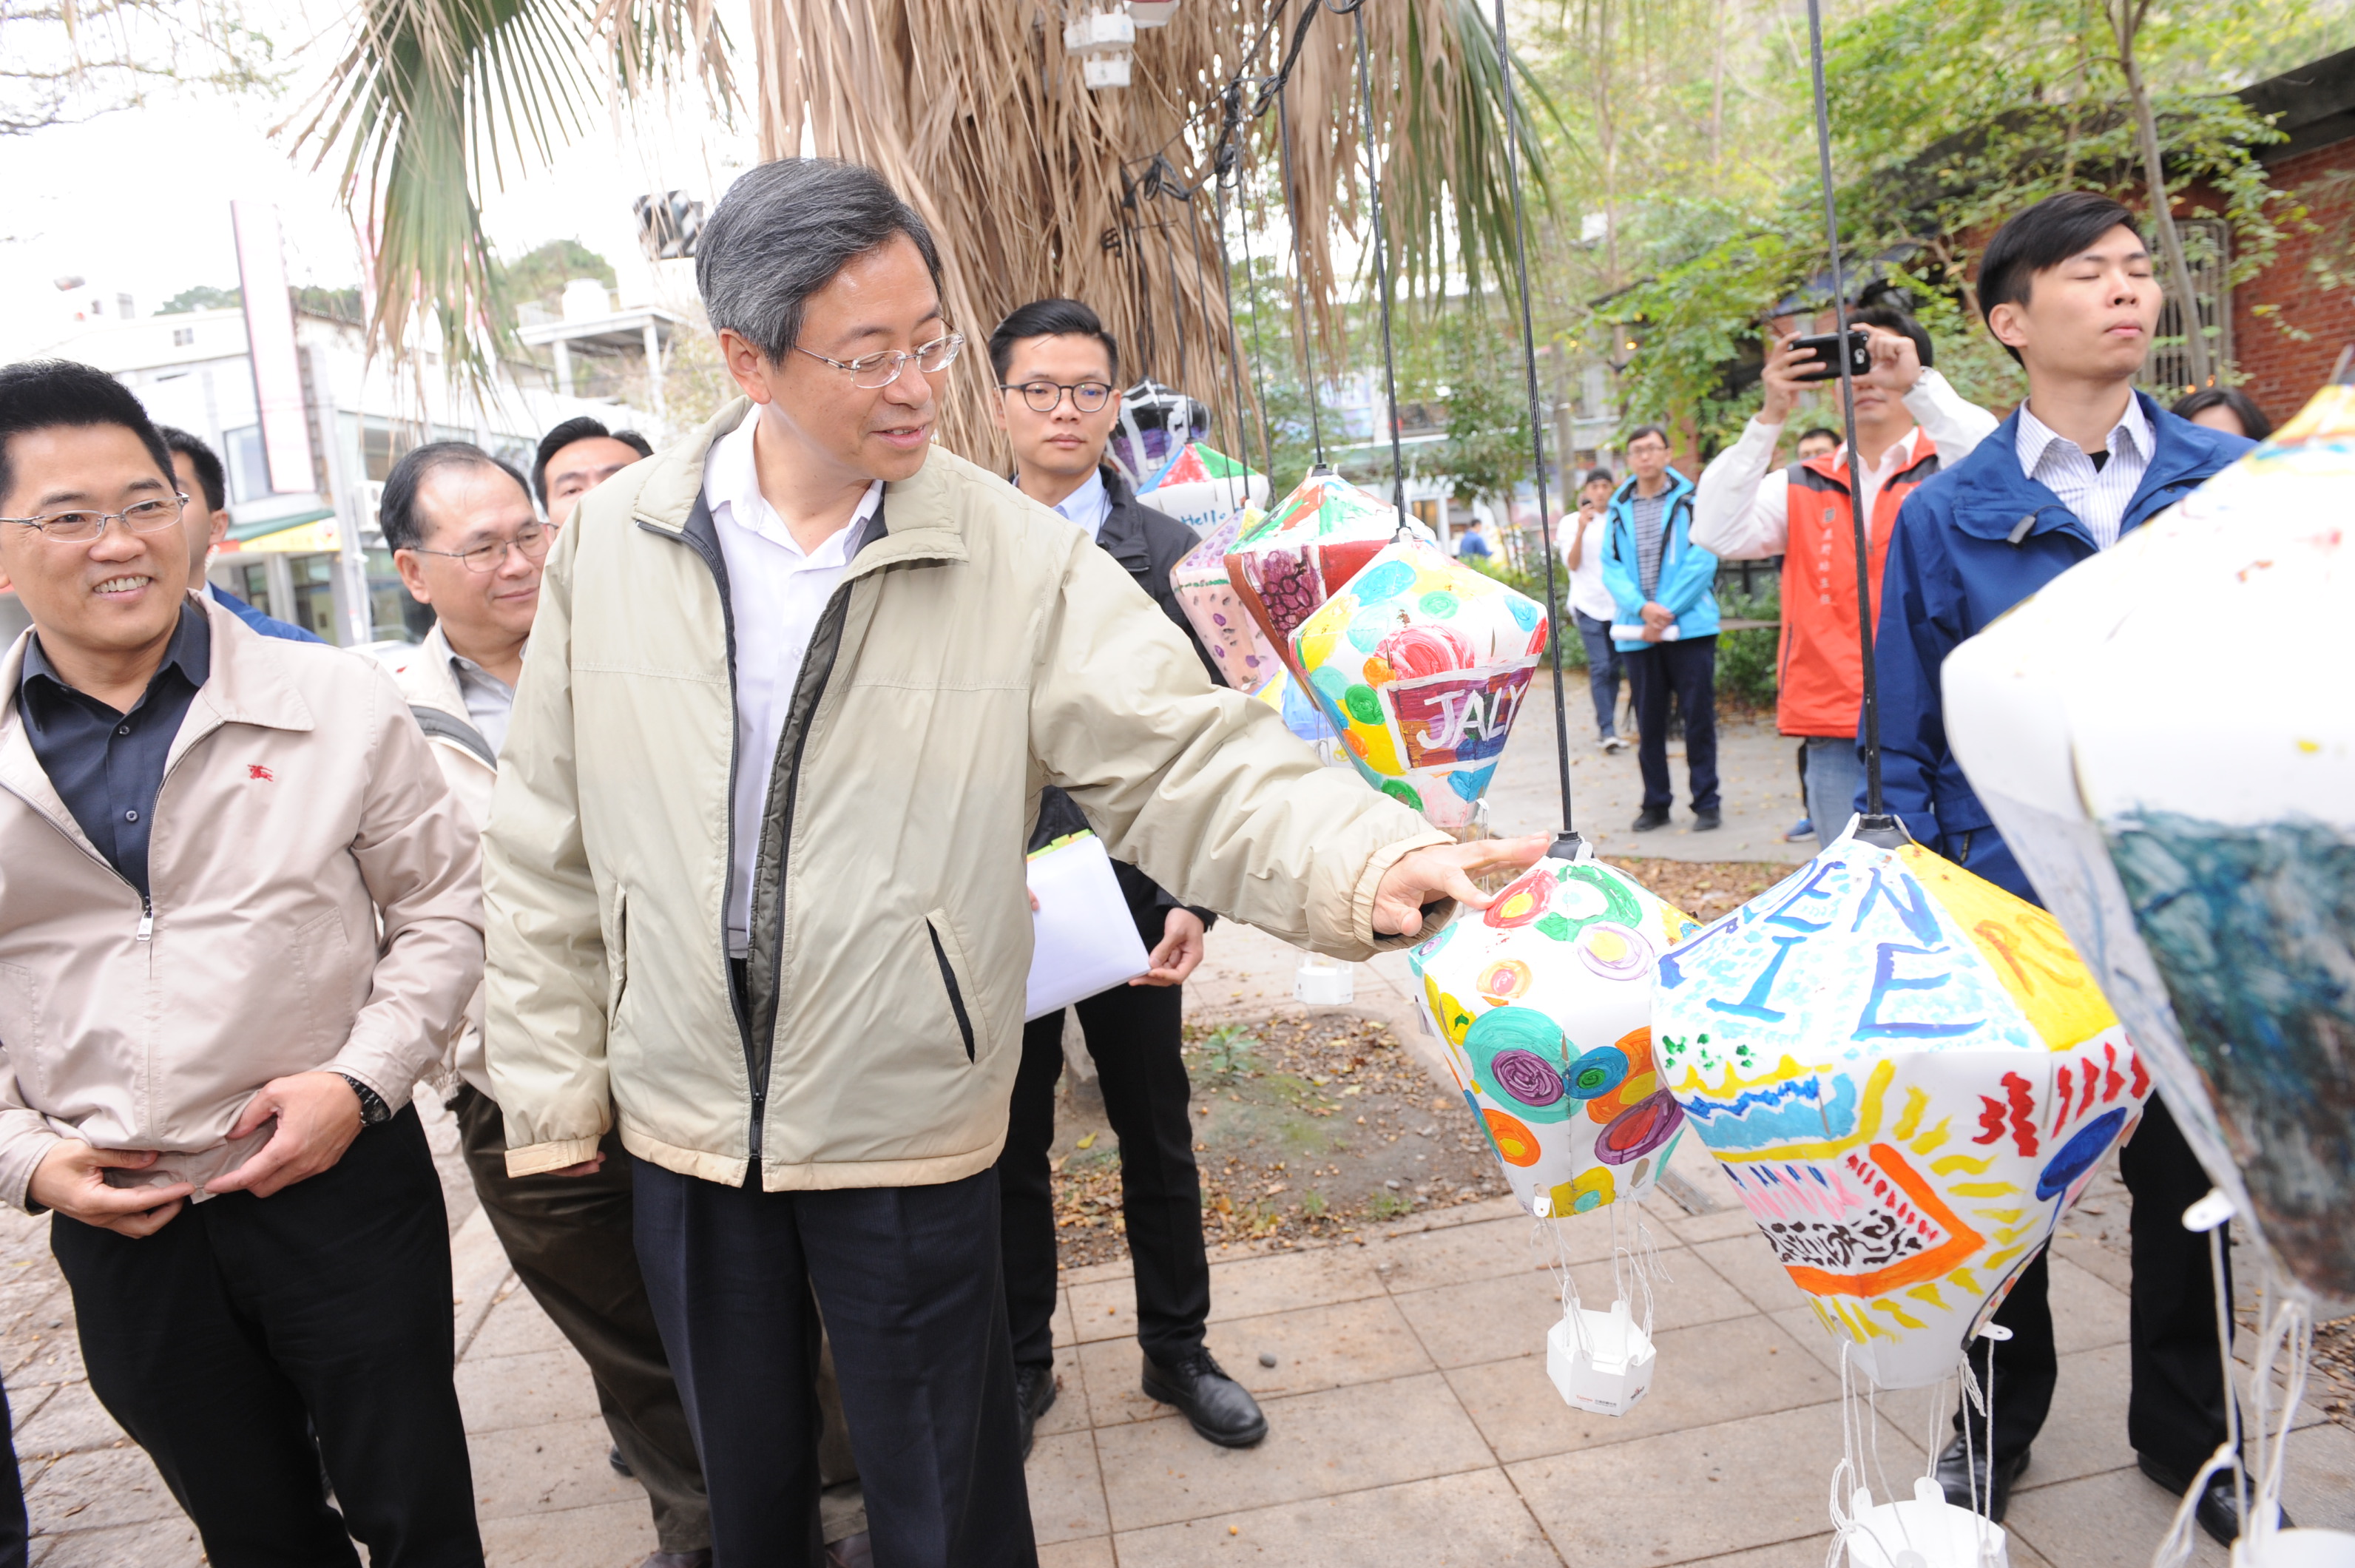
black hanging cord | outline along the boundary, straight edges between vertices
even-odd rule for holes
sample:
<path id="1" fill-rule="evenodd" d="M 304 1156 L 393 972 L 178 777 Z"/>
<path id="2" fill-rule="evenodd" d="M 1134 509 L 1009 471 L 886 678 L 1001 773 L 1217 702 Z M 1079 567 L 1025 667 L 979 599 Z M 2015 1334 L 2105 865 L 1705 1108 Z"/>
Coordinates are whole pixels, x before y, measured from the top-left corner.
<path id="1" fill-rule="evenodd" d="M 1231 453 L 1249 471 L 1249 453 L 1243 436 L 1245 417 L 1242 391 L 1240 345 L 1231 309 L 1231 283 L 1222 271 L 1222 294 L 1226 303 L 1227 357 L 1232 383 L 1234 424 L 1221 432 L 1221 441 L 1232 449 Z M 1191 198 L 1204 188 L 1199 184 L 1188 197 L 1187 214 L 1189 247 L 1196 265 L 1198 294 L 1202 302 L 1207 338 L 1210 333 L 1207 272 L 1199 233 L 1199 214 Z M 1217 190 L 1215 176 L 1205 183 L 1212 187 L 1213 203 L 1223 239 L 1223 196 Z M 1248 485 L 1244 485 L 1244 499 L 1248 500 Z"/>
<path id="2" fill-rule="evenodd" d="M 1495 0 L 1495 31 L 1506 116 L 1507 172 L 1515 219 L 1515 256 L 1524 344 L 1528 397 L 1539 514 L 1546 561 L 1546 585 L 1559 774 L 1563 827 L 1548 853 L 1557 859 L 1573 859 L 1584 842 L 1575 830 L 1561 644 L 1563 631 L 1557 581 L 1557 562 L 1547 496 L 1543 414 L 1539 383 L 1526 240 L 1526 223 L 1518 163 L 1519 128 L 1504 0 Z"/>
<path id="3" fill-rule="evenodd" d="M 1155 222 L 1163 236 L 1168 272 L 1178 370 L 1177 390 L 1188 397 L 1189 372 L 1184 332 L 1182 304 L 1178 274 L 1174 241 L 1169 233 L 1166 212 L 1156 212 Z M 1141 184 L 1142 194 L 1148 198 L 1174 197 L 1183 200 L 1190 199 L 1191 192 L 1177 180 L 1175 169 L 1158 154 L 1149 164 Z"/>
<path id="4" fill-rule="evenodd" d="M 1305 388 L 1315 456 L 1314 474 L 1332 472 L 1327 463 L 1317 399 L 1317 376 L 1305 296 L 1297 216 L 1300 205 L 1292 168 L 1287 101 L 1283 76 L 1274 84 L 1274 101 L 1277 111 L 1280 159 L 1287 221 L 1293 240 L 1296 321 L 1306 379 Z M 1305 12 L 1285 67 L 1287 72 L 1305 36 L 1307 24 L 1317 13 L 1313 5 Z"/>
<path id="5" fill-rule="evenodd" d="M 1829 276 L 1838 347 L 1836 357 L 1844 413 L 1849 477 L 1849 496 L 1856 560 L 1859 644 L 1862 656 L 1862 722 L 1867 798 L 1857 837 L 1863 842 L 1893 848 L 1908 841 L 1902 826 L 1887 812 L 1883 792 L 1868 529 L 1858 501 L 1859 459 L 1853 383 L 1846 346 L 1849 325 L 1830 148 L 1820 0 L 1808 0 L 1812 82 L 1829 264 Z"/>
<path id="6" fill-rule="evenodd" d="M 1382 338 L 1388 417 L 1393 468 L 1393 500 L 1398 517 L 1396 537 L 1406 537 L 1408 514 L 1403 487 L 1402 445 L 1397 403 L 1397 381 L 1392 322 L 1392 302 L 1387 254 L 1387 239 L 1382 219 L 1372 93 L 1362 0 L 1350 0 L 1348 5 L 1324 0 L 1337 14 L 1348 14 L 1354 25 L 1357 64 L 1359 82 L 1370 218 Z"/>
<path id="7" fill-rule="evenodd" d="M 1258 392 L 1262 452 L 1272 488 L 1275 483 L 1273 447 L 1268 419 L 1268 395 L 1263 346 L 1255 270 L 1250 245 L 1251 211 L 1240 150 L 1241 134 L 1235 117 L 1228 122 L 1232 132 L 1228 144 L 1235 175 L 1239 211 L 1242 219 L 1238 227 L 1242 241 L 1252 336 L 1252 358 L 1253 381 Z M 1227 264 L 1226 237 L 1222 216 L 1220 237 L 1222 264 Z M 1230 90 L 1233 103 L 1240 104 L 1241 89 L 1239 83 Z M 1232 322 L 1231 291 L 1229 285 L 1229 313 Z"/>

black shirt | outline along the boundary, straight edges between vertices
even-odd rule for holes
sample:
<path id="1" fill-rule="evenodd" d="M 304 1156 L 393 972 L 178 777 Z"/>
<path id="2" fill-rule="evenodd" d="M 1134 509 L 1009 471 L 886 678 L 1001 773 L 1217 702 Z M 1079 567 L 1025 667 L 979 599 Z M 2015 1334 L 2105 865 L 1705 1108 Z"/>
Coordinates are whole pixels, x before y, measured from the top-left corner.
<path id="1" fill-rule="evenodd" d="M 204 613 L 192 604 L 183 604 L 180 620 L 161 663 L 138 703 L 125 714 L 64 684 L 45 657 L 37 633 L 27 643 L 18 699 L 31 748 L 70 814 L 110 864 L 145 898 L 149 895 L 148 855 L 153 812 L 170 750 L 192 699 L 209 676 L 210 629 Z"/>

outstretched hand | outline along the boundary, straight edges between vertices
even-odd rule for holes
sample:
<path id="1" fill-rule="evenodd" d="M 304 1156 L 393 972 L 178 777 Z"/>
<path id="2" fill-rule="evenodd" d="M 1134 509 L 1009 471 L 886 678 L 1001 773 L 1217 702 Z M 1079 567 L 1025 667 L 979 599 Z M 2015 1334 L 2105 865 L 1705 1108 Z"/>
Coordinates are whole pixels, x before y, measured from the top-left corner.
<path id="1" fill-rule="evenodd" d="M 1545 834 L 1506 839 L 1489 839 L 1425 848 L 1405 855 L 1387 871 L 1376 891 L 1373 928 L 1377 937 L 1421 935 L 1423 928 L 1423 905 L 1448 897 L 1473 910 L 1487 910 L 1494 900 L 1476 887 L 1471 878 L 1500 869 L 1525 869 L 1543 855 L 1550 840 Z"/>

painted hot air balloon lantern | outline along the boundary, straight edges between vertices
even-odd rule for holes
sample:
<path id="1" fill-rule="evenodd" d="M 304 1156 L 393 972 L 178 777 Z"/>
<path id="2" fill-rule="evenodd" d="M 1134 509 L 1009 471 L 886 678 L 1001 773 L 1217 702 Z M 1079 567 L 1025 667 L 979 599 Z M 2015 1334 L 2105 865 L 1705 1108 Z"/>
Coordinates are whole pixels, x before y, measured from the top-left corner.
<path id="1" fill-rule="evenodd" d="M 2355 705 L 2345 699 L 2355 668 L 2343 629 L 2355 611 L 2355 386 L 2329 386 L 2275 436 L 2171 509 L 2062 576 L 1951 656 L 1944 678 L 1954 750 L 2024 869 L 2083 952 L 2147 1054 L 2179 1125 L 2211 1179 L 2263 1241 L 2273 1267 L 2315 1307 L 2355 1302 L 2355 1062 L 2345 1048 L 2355 1030 Z M 2292 683 L 2247 683 L 2156 653 L 2193 605 L 2232 624 L 2261 625 L 2300 677 Z M 2218 702 L 2194 735 L 2182 720 L 2203 700 Z"/>
<path id="2" fill-rule="evenodd" d="M 1327 600 L 1398 536 L 1401 525 L 1396 509 L 1333 473 L 1313 474 L 1278 504 L 1263 521 L 1239 537 L 1228 558 L 1229 578 L 1240 598 L 1282 660 L 1304 681 L 1307 677 L 1293 664 L 1290 637 Z M 1436 549 L 1432 535 L 1418 521 L 1406 520 L 1407 534 Z"/>
<path id="3" fill-rule="evenodd" d="M 1851 1357 L 1882 1387 L 1929 1387 L 1955 1371 L 1967 1339 L 2044 1245 L 2104 1154 L 2131 1133 L 2151 1083 L 2117 1019 L 2055 921 L 2043 912 L 1910 842 L 1892 850 L 1845 837 L 1784 881 L 1658 959 L 1653 1013 L 1656 1065 L 1695 1135 L 1710 1148 L 1827 1329 L 1852 1341 Z"/>
<path id="4" fill-rule="evenodd" d="M 1269 496 L 1268 478 L 1197 439 L 1181 449 L 1148 488 L 1139 492 L 1138 499 L 1144 504 L 1184 522 L 1207 536 L 1244 507 L 1263 508 Z"/>
<path id="5" fill-rule="evenodd" d="M 1485 574 L 1456 563 L 1418 541 L 1389 543 L 1295 631 L 1292 660 L 1361 773 L 1376 787 L 1422 812 L 1437 827 L 1458 827 L 1469 822 L 1492 777 L 1546 640 L 1544 606 Z"/>
<path id="6" fill-rule="evenodd" d="M 1575 861 L 1543 858 L 1478 915 L 1466 913 L 1410 952 L 1409 962 L 1456 1082 L 1523 1208 L 1559 1217 L 1648 1193 L 1680 1130 L 1682 1115 L 1659 1079 L 1651 1034 L 1654 960 L 1697 926 L 1692 920 L 1582 847 Z"/>
<path id="7" fill-rule="evenodd" d="M 1171 585 L 1187 617 L 1231 688 L 1254 694 L 1283 670 L 1283 664 L 1231 584 L 1226 556 L 1239 534 L 1256 525 L 1263 514 L 1246 507 L 1214 527 L 1171 571 Z"/>

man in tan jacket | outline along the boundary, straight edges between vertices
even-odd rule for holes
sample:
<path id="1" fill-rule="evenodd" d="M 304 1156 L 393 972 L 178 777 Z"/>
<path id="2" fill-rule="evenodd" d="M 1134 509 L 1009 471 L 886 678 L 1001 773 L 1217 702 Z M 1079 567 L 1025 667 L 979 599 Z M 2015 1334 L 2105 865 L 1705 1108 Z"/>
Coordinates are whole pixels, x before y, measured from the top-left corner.
<path id="1" fill-rule="evenodd" d="M 356 1536 L 377 1565 L 471 1568 L 483 1563 L 456 1393 L 446 1211 L 410 1091 L 439 1058 L 480 977 L 482 944 L 474 827 L 457 807 L 391 679 L 373 664 L 327 646 L 262 639 L 225 608 L 189 595 L 189 556 L 166 446 L 127 389 L 89 367 L 48 360 L 0 368 L 0 587 L 13 588 L 35 623 L 0 661 L 0 1199 L 31 1211 L 56 1211 L 50 1243 L 69 1285 L 92 1392 L 152 1459 L 222 1568 L 295 1563 L 357 1565 Z"/>
<path id="2" fill-rule="evenodd" d="M 485 1050 L 517 1173 L 592 1168 L 610 1125 L 634 1162 L 639 1258 L 704 1458 L 719 1563 L 810 1561 L 818 1536 L 813 1371 L 822 1311 L 865 1488 L 876 1563 L 893 1568 L 1035 1563 L 1018 1436 L 993 1178 L 1018 1059 L 1031 931 L 1022 848 L 1044 785 L 1068 790 L 1112 849 L 1183 899 L 1344 958 L 1404 941 L 1476 892 L 1466 870 L 1537 857 L 1543 841 L 1463 848 L 1352 778 L 1320 767 L 1265 706 L 1213 687 L 1184 637 L 1087 535 L 986 472 L 932 446 L 939 396 L 963 340 L 943 318 L 932 234 L 871 170 L 820 160 L 780 160 L 739 176 L 699 237 L 698 282 L 742 400 L 584 499 L 550 557 L 496 794 L 485 867 L 490 955 Z"/>

